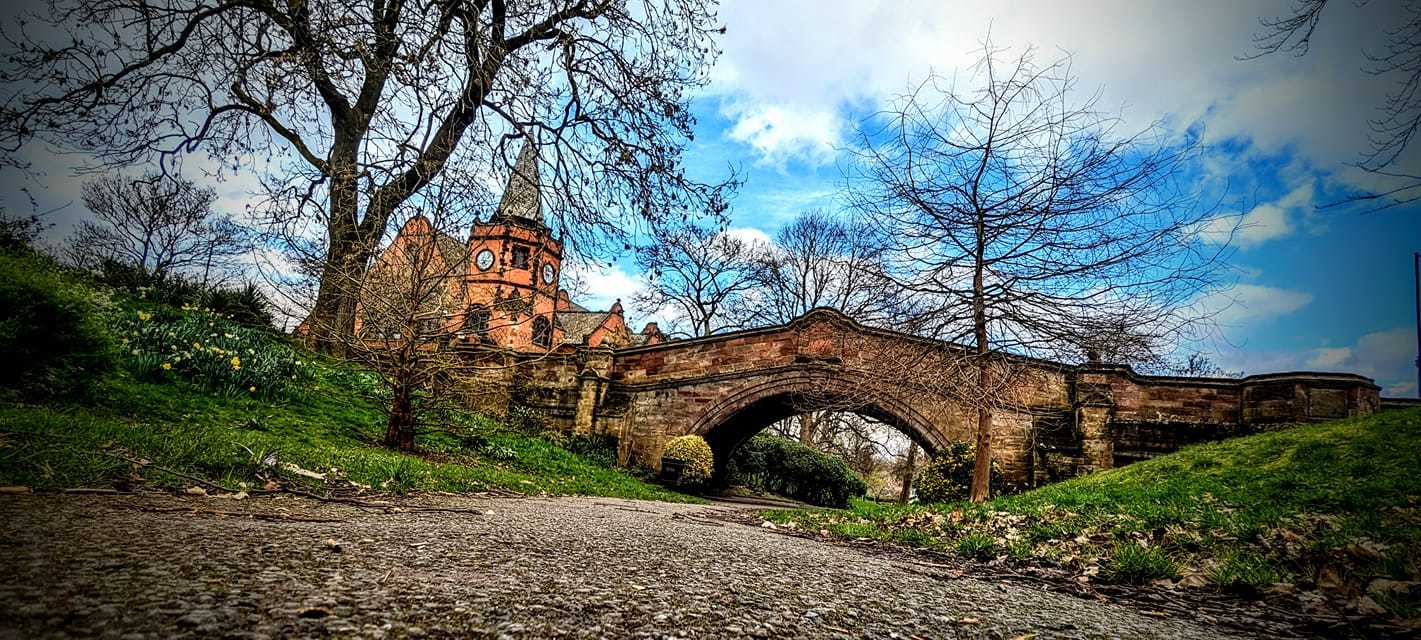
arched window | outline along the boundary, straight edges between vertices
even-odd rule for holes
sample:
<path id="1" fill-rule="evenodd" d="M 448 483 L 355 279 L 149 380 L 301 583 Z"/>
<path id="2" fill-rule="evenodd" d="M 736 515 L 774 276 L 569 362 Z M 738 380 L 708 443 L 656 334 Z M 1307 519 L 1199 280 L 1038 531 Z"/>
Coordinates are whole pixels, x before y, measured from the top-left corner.
<path id="1" fill-rule="evenodd" d="M 470 305 L 466 310 L 463 326 L 463 332 L 474 335 L 481 339 L 487 339 L 488 335 L 490 319 L 490 313 L 487 307 L 482 304 L 475 303 Z"/>
<path id="2" fill-rule="evenodd" d="M 550 321 L 546 317 L 540 316 L 534 319 L 532 325 L 532 338 L 534 343 L 540 346 L 547 347 L 551 347 L 552 333 L 552 329 Z"/>

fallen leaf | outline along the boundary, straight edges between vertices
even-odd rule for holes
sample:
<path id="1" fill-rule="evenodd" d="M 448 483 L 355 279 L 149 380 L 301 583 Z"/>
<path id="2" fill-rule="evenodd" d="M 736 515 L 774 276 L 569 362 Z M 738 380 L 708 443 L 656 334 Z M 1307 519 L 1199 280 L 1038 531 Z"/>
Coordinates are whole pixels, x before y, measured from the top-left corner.
<path id="1" fill-rule="evenodd" d="M 239 500 L 248 498 L 250 496 L 244 491 L 235 493 L 217 494 L 208 495 L 208 497 L 216 499 L 228 499 Z"/>
<path id="2" fill-rule="evenodd" d="M 773 530 L 777 529 L 776 525 L 770 521 L 766 520 L 761 523 L 760 527 L 766 529 Z"/>
<path id="3" fill-rule="evenodd" d="M 328 538 L 323 541 L 323 545 L 328 549 L 335 552 L 342 552 L 342 546 L 340 542 L 333 538 Z"/>
<path id="4" fill-rule="evenodd" d="M 1208 585 L 1208 579 L 1201 574 L 1190 574 L 1182 577 L 1176 584 L 1181 587 L 1190 588 L 1198 588 Z"/>
<path id="5" fill-rule="evenodd" d="M 185 491 L 186 494 L 196 496 L 205 496 L 209 494 L 205 489 L 201 487 L 194 486 L 192 487 L 188 487 Z"/>
<path id="6" fill-rule="evenodd" d="M 1364 595 L 1358 598 L 1351 603 L 1351 607 L 1361 615 L 1376 616 L 1385 615 L 1387 611 L 1379 605 L 1369 596 Z"/>
<path id="7" fill-rule="evenodd" d="M 1421 582 L 1409 581 L 1401 581 L 1379 578 L 1374 580 L 1367 586 L 1367 592 L 1376 595 L 1393 593 L 1403 595 L 1408 595 L 1421 586 Z"/>
<path id="8" fill-rule="evenodd" d="M 263 490 L 270 492 L 277 491 L 282 487 L 279 483 L 273 480 L 267 480 L 263 486 Z"/>
<path id="9" fill-rule="evenodd" d="M 974 617 L 965 617 L 960 620 L 960 624 L 969 625 L 975 625 L 980 623 L 979 619 Z"/>

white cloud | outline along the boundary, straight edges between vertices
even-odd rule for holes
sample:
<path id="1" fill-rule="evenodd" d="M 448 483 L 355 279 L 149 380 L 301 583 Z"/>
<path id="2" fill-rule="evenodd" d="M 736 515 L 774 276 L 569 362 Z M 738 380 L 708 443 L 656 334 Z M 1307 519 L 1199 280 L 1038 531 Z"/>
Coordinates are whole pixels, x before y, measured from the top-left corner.
<path id="1" fill-rule="evenodd" d="M 1263 324 L 1297 311 L 1311 302 L 1314 296 L 1307 292 L 1253 284 L 1240 284 L 1228 290 L 1212 294 L 1199 303 L 1204 311 L 1213 313 L 1219 324 L 1225 327 L 1254 326 Z"/>
<path id="2" fill-rule="evenodd" d="M 1383 387 L 1385 395 L 1413 394 L 1415 390 L 1414 377 L 1415 332 L 1411 327 L 1398 327 L 1393 329 L 1368 333 L 1359 337 L 1353 345 L 1341 347 L 1325 347 L 1313 350 L 1306 364 L 1308 368 L 1355 373 L 1372 378 Z"/>
<path id="3" fill-rule="evenodd" d="M 1249 248 L 1292 235 L 1296 229 L 1293 219 L 1297 217 L 1309 217 L 1313 209 L 1314 195 L 1314 182 L 1309 180 L 1275 201 L 1258 205 L 1244 215 L 1227 214 L 1211 218 L 1199 232 L 1199 238 L 1204 242 L 1217 245 L 1228 243 L 1243 248 Z"/>
<path id="4" fill-rule="evenodd" d="M 1348 347 L 1339 347 L 1337 348 L 1321 348 L 1314 351 L 1313 355 L 1307 364 L 1312 368 L 1320 368 L 1325 369 L 1337 367 L 1349 361 L 1352 356 L 1352 350 Z"/>
<path id="5" fill-rule="evenodd" d="M 767 233 L 761 229 L 750 227 L 732 227 L 723 232 L 725 235 L 731 238 L 740 240 L 748 244 L 755 245 L 772 245 L 773 242 Z"/>
<path id="6" fill-rule="evenodd" d="M 580 281 L 580 286 L 573 293 L 579 297 L 574 301 L 590 309 L 601 310 L 608 309 L 616 300 L 621 300 L 625 308 L 642 285 L 640 279 L 629 274 L 617 266 L 580 271 L 572 274 L 574 281 Z"/>
<path id="7" fill-rule="evenodd" d="M 816 109 L 800 110 L 782 105 L 755 105 L 747 107 L 736 107 L 726 103 L 725 114 L 736 122 L 728 132 L 730 138 L 749 145 L 759 156 L 758 163 L 782 165 L 792 157 L 816 164 L 831 162 L 841 141 L 842 118 L 832 110 Z"/>
<path id="8" fill-rule="evenodd" d="M 1400 3 L 1330 6 L 1308 56 L 1273 55 L 1246 61 L 1261 17 L 1285 16 L 1293 7 L 1288 3 L 1226 3 L 1202 11 L 1191 3 L 1121 0 L 1044 4 L 1020 0 L 941 3 L 928 0 L 905 0 L 888 3 L 844 3 L 831 9 L 811 0 L 728 3 L 719 12 L 728 29 L 709 91 L 730 101 L 734 132 L 765 160 L 776 162 L 794 154 L 815 162 L 830 139 L 834 114 L 871 110 L 932 70 L 949 76 L 969 68 L 984 37 L 1015 51 L 1034 45 L 1045 60 L 1069 51 L 1082 97 L 1101 89 L 1101 109 L 1123 109 L 1126 129 L 1138 129 L 1160 119 L 1179 127 L 1203 120 L 1206 143 L 1238 139 L 1252 142 L 1246 153 L 1276 153 L 1292 150 L 1348 180 L 1344 165 L 1367 147 L 1367 112 L 1391 89 L 1391 80 L 1361 73 L 1364 46 L 1378 39 L 1377 25 L 1399 23 Z"/>

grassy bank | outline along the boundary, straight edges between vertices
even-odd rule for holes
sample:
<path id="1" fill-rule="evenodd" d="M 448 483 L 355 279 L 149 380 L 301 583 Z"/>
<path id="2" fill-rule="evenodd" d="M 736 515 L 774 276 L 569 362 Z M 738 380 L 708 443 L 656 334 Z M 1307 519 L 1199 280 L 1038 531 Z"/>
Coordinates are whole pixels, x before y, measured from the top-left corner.
<path id="1" fill-rule="evenodd" d="M 572 439 L 522 423 L 517 429 L 476 413 L 452 411 L 429 423 L 417 439 L 418 452 L 400 453 L 379 446 L 385 425 L 384 392 L 374 372 L 313 356 L 272 331 L 240 325 L 229 316 L 188 305 L 178 308 L 110 290 L 35 257 L 5 257 L 1 266 L 8 281 L 36 281 L 28 290 L 38 301 L 5 320 L 6 353 L 26 348 L 50 327 L 80 314 L 92 319 L 74 323 L 88 332 L 83 354 L 65 353 L 66 344 L 57 344 L 32 357 L 61 363 L 0 390 L 0 485 L 26 486 L 37 490 L 143 485 L 179 488 L 195 484 L 188 475 L 236 490 L 261 488 L 269 482 L 324 490 L 423 491 L 470 492 L 493 489 L 529 494 L 577 494 L 680 501 L 696 499 L 659 488 L 612 466 L 606 442 Z M 67 297 L 46 306 L 45 294 L 62 289 Z M 83 367 L 59 366 L 82 357 Z"/>
<path id="2" fill-rule="evenodd" d="M 693 498 L 662 489 L 589 457 L 573 453 L 539 436 L 508 431 L 498 422 L 479 416 L 466 416 L 461 424 L 448 424 L 449 431 L 421 435 L 418 453 L 400 453 L 380 447 L 382 413 L 370 400 L 337 388 L 317 389 L 299 401 L 275 403 L 264 399 L 218 396 L 184 383 L 156 384 L 127 380 L 106 382 L 101 399 L 88 404 L 0 405 L 0 484 L 29 486 L 39 490 L 130 484 L 136 467 L 124 458 L 140 459 L 235 489 L 261 487 L 268 478 L 306 487 L 314 481 L 290 470 L 287 464 L 328 476 L 330 485 L 349 486 L 353 483 L 388 492 L 429 491 L 472 492 L 497 488 L 527 494 L 616 496 L 641 499 L 685 501 Z M 175 488 L 192 485 L 191 481 L 150 467 L 135 470 L 146 484 Z"/>
<path id="3" fill-rule="evenodd" d="M 983 504 L 887 505 L 859 501 L 846 510 L 767 511 L 768 520 L 839 537 L 876 539 L 985 559 L 1042 563 L 1074 572 L 1078 579 L 1220 589 L 1241 592 L 1317 593 L 1327 601 L 1312 601 L 1315 606 L 1412 619 L 1421 616 L 1421 588 L 1410 584 L 1421 577 L 1421 409 L 1381 413 L 1367 418 L 1303 426 L 1187 448 L 1176 453 Z"/>

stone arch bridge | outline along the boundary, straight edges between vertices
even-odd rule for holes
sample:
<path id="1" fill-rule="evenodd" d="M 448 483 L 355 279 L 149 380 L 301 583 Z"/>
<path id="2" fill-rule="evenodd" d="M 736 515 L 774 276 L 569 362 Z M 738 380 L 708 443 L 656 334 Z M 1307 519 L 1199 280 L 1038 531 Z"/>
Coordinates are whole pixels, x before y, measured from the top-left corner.
<path id="1" fill-rule="evenodd" d="M 923 338 L 864 326 L 832 309 L 816 309 L 784 325 L 632 348 L 581 348 L 528 359 L 514 367 L 517 401 L 543 412 L 552 423 L 571 432 L 613 435 L 619 442 L 622 462 L 657 469 L 665 441 L 682 434 L 704 435 L 722 462 L 742 442 L 780 419 L 815 409 L 847 410 L 883 421 L 907 434 L 930 454 L 952 441 L 970 439 L 976 422 L 959 405 L 900 386 L 863 379 L 881 352 L 924 344 Z M 1025 374 L 1014 378 L 1013 404 L 993 413 L 994 456 L 1009 483 L 1035 485 L 1168 452 L 1186 444 L 1247 433 L 1268 424 L 1329 419 L 1369 414 L 1379 407 L 1379 388 L 1368 378 L 1352 374 L 1292 372 L 1233 379 L 1144 376 L 1120 365 L 1063 363 L 1016 358 Z"/>

